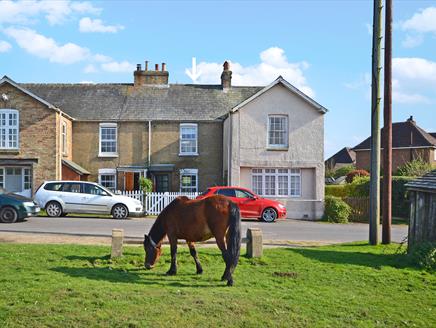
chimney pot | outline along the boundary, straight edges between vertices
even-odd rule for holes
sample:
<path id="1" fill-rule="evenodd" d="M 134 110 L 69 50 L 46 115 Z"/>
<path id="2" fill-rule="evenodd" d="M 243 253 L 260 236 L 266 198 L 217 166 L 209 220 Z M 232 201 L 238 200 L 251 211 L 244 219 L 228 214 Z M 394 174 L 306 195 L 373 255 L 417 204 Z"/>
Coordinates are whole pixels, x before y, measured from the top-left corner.
<path id="1" fill-rule="evenodd" d="M 137 64 L 137 71 L 140 71 L 141 69 L 141 64 Z"/>
<path id="2" fill-rule="evenodd" d="M 155 71 L 159 71 L 159 64 L 155 64 Z"/>
<path id="3" fill-rule="evenodd" d="M 145 71 L 148 71 L 148 61 L 145 61 Z"/>
<path id="4" fill-rule="evenodd" d="M 229 65 L 228 61 L 225 61 L 223 65 L 224 69 L 224 71 L 228 71 L 230 67 L 230 63 Z"/>
<path id="5" fill-rule="evenodd" d="M 162 72 L 166 71 L 166 63 L 162 63 Z"/>

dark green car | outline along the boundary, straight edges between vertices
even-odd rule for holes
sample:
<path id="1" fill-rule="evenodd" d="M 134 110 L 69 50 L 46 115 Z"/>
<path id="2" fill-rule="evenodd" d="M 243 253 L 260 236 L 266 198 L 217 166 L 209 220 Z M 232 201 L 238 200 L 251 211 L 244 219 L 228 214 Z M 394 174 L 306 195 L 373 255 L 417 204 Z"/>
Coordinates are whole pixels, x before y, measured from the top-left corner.
<path id="1" fill-rule="evenodd" d="M 32 200 L 26 197 L 12 193 L 0 193 L 0 223 L 12 223 L 23 220 L 28 217 L 39 213 L 40 209 Z"/>

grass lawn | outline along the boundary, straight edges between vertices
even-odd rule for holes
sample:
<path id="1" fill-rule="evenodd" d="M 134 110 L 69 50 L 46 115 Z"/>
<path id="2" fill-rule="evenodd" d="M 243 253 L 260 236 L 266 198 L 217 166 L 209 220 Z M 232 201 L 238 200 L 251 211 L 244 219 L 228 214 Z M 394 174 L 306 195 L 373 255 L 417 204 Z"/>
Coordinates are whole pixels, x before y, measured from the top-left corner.
<path id="1" fill-rule="evenodd" d="M 172 277 L 163 276 L 169 265 L 169 249 L 165 248 L 163 257 L 153 271 L 142 270 L 143 250 L 139 247 L 127 247 L 123 258 L 113 262 L 108 257 L 109 247 L 61 245 L 0 244 L 0 327 L 231 327 L 266 327 L 271 326 L 294 327 L 436 327 L 436 275 L 410 266 L 407 256 L 397 253 L 399 245 L 371 247 L 364 244 L 356 244 L 300 249 L 265 249 L 263 259 L 248 259 L 242 256 L 234 276 L 236 286 L 228 288 L 220 280 L 224 267 L 220 254 L 216 248 L 200 248 L 199 252 L 205 273 L 201 276 L 194 275 L 195 267 L 187 248 L 179 248 L 179 275 Z"/>

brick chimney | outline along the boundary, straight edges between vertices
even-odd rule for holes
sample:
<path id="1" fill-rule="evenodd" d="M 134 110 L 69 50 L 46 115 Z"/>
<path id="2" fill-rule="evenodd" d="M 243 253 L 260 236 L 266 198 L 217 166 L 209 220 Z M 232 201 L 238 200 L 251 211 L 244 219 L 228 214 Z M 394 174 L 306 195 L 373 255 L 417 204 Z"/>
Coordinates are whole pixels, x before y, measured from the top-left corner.
<path id="1" fill-rule="evenodd" d="M 232 71 L 230 71 L 230 65 L 228 61 L 225 61 L 223 65 L 223 71 L 221 75 L 221 85 L 223 90 L 226 90 L 231 88 L 231 85 Z"/>
<path id="2" fill-rule="evenodd" d="M 166 69 L 166 64 L 162 62 L 162 71 L 159 70 L 159 64 L 155 64 L 155 70 L 148 70 L 148 61 L 145 61 L 145 70 L 141 70 L 141 64 L 137 64 L 137 68 L 134 72 L 134 87 L 146 85 L 168 85 L 169 73 Z"/>

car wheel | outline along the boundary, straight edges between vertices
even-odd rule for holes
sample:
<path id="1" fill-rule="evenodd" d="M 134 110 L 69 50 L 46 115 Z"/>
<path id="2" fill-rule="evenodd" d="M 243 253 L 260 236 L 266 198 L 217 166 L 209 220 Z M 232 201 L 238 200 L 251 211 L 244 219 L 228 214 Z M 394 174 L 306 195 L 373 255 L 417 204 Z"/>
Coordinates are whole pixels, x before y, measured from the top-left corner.
<path id="1" fill-rule="evenodd" d="M 18 214 L 16 210 L 12 207 L 8 206 L 4 207 L 0 210 L 0 221 L 3 223 L 15 223 L 18 219 Z"/>
<path id="2" fill-rule="evenodd" d="M 120 204 L 118 204 L 114 206 L 112 210 L 112 215 L 114 219 L 124 219 L 128 217 L 128 210 L 125 205 Z"/>
<path id="3" fill-rule="evenodd" d="M 62 209 L 61 205 L 58 202 L 54 201 L 50 201 L 46 206 L 46 211 L 48 216 L 53 217 L 58 217 L 62 215 Z"/>
<path id="4" fill-rule="evenodd" d="M 270 207 L 265 209 L 264 210 L 262 213 L 262 217 L 261 217 L 264 222 L 274 222 L 277 218 L 277 211 L 274 209 Z"/>
<path id="5" fill-rule="evenodd" d="M 69 214 L 65 212 L 64 212 L 59 216 L 61 217 L 65 217 Z"/>

